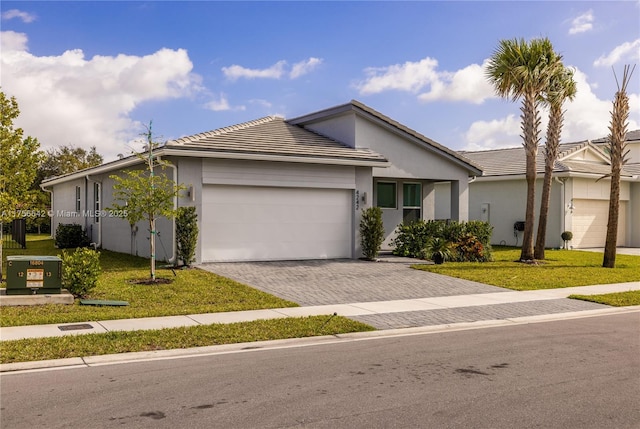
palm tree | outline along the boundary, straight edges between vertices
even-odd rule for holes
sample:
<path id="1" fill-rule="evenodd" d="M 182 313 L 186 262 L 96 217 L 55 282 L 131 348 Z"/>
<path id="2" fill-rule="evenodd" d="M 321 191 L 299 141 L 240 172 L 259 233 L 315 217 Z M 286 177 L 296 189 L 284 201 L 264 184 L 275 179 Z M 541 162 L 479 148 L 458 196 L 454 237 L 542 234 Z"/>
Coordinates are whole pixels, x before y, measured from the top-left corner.
<path id="1" fill-rule="evenodd" d="M 626 92 L 628 84 L 635 67 L 631 68 L 629 65 L 625 65 L 623 73 L 622 83 L 618 85 L 618 90 L 615 95 L 613 103 L 613 109 L 611 113 L 611 123 L 609 127 L 610 132 L 609 141 L 610 145 L 611 173 L 611 182 L 607 231 L 604 253 L 603 263 L 603 267 L 608 268 L 615 268 L 619 211 L 620 182 L 622 166 L 627 162 L 625 149 L 629 112 L 629 98 Z"/>
<path id="2" fill-rule="evenodd" d="M 573 100 L 577 91 L 576 84 L 573 78 L 573 70 L 566 68 L 562 68 L 553 76 L 545 93 L 545 100 L 549 107 L 549 122 L 547 128 L 545 151 L 545 171 L 542 192 L 540 210 L 534 255 L 535 259 L 545 259 L 545 246 L 547 221 L 549 208 L 554 165 L 556 160 L 563 125 L 564 113 L 562 106 L 565 100 Z"/>
<path id="3" fill-rule="evenodd" d="M 526 153 L 526 170 L 527 192 L 525 219 L 522 248 L 520 260 L 534 260 L 534 246 L 533 237 L 535 218 L 535 197 L 536 159 L 539 141 L 539 127 L 540 123 L 539 108 L 543 93 L 547 88 L 552 76 L 556 74 L 558 69 L 562 68 L 562 57 L 555 52 L 549 38 L 535 39 L 528 42 L 523 39 L 501 40 L 498 47 L 489 60 L 486 71 L 486 76 L 493 85 L 498 96 L 515 101 L 522 98 L 521 112 L 523 145 Z"/>

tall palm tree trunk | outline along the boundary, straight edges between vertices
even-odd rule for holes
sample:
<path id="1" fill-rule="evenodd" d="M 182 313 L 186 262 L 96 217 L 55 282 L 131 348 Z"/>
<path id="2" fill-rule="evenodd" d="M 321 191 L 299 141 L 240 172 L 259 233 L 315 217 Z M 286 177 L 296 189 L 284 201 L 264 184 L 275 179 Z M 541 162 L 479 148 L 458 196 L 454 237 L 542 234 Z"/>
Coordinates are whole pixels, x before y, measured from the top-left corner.
<path id="1" fill-rule="evenodd" d="M 536 160 L 539 138 L 539 129 L 540 121 L 538 113 L 536 97 L 534 94 L 525 94 L 523 101 L 522 112 L 522 128 L 524 139 L 524 145 L 526 156 L 526 170 L 527 192 L 525 219 L 525 228 L 523 234 L 523 239 L 520 260 L 525 261 L 534 260 L 534 242 L 533 238 L 535 219 L 535 185 L 537 172 L 536 169 Z"/>
<path id="2" fill-rule="evenodd" d="M 560 106 L 555 104 L 550 107 L 549 124 L 547 130 L 545 153 L 545 172 L 542 191 L 540 210 L 534 255 L 535 259 L 545 259 L 545 250 L 548 214 L 552 187 L 553 171 L 554 166 L 557 155 L 563 119 L 563 114 Z"/>
<path id="3" fill-rule="evenodd" d="M 615 268 L 619 211 L 620 183 L 622 166 L 626 163 L 625 154 L 625 148 L 629 111 L 629 98 L 626 92 L 627 85 L 635 68 L 630 70 L 628 64 L 624 69 L 622 82 L 619 86 L 614 98 L 610 129 L 611 183 L 609 205 L 608 221 L 603 263 L 603 267 L 608 268 Z"/>

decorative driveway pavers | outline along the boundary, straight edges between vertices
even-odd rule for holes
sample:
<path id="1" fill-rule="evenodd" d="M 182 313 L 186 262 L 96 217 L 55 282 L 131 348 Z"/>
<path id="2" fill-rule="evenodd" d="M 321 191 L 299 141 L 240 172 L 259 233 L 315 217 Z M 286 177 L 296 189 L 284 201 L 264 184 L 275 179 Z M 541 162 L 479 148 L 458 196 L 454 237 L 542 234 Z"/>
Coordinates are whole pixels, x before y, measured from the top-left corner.
<path id="1" fill-rule="evenodd" d="M 307 261 L 254 262 L 217 263 L 206 263 L 199 267 L 251 286 L 274 295 L 297 303 L 304 306 L 395 300 L 502 292 L 509 290 L 484 284 L 422 271 L 411 269 L 407 263 L 389 262 L 372 262 L 356 260 L 313 260 Z"/>
<path id="2" fill-rule="evenodd" d="M 566 299 L 559 299 L 539 301 L 520 302 L 468 307 L 438 309 L 423 311 L 411 311 L 399 313 L 383 313 L 350 317 L 350 318 L 370 325 L 380 329 L 391 329 L 424 326 L 444 325 L 456 323 L 471 322 L 487 320 L 501 320 L 519 317 L 533 316 L 580 311 L 594 310 L 608 308 L 604 305 L 585 301 Z"/>

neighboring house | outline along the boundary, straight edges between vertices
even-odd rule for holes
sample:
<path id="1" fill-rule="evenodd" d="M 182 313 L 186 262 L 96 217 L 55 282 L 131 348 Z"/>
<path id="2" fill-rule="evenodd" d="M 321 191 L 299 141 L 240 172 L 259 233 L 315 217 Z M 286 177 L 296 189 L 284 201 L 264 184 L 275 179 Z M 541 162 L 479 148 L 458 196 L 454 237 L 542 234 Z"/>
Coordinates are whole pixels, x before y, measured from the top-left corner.
<path id="1" fill-rule="evenodd" d="M 546 243 L 547 247 L 562 247 L 561 233 L 566 230 L 573 232 L 573 239 L 570 244 L 573 248 L 603 247 L 605 243 L 608 215 L 610 180 L 601 178 L 611 172 L 607 150 L 606 139 L 563 144 L 559 147 L 559 155 L 555 165 L 548 219 Z M 526 160 L 524 148 L 514 148 L 460 153 L 484 168 L 484 175 L 470 184 L 469 218 L 491 222 L 494 228 L 492 239 L 492 244 L 521 245 L 522 232 L 515 229 L 514 224 L 525 219 L 526 183 L 525 176 Z M 627 133 L 627 148 L 629 152 L 629 162 L 624 168 L 621 184 L 620 207 L 617 246 L 640 247 L 640 130 Z M 544 147 L 538 150 L 537 165 L 538 174 L 536 192 L 536 222 L 538 219 L 542 185 L 544 174 Z M 446 192 L 449 184 L 439 184 L 436 203 L 436 218 L 448 218 Z"/>
<path id="2" fill-rule="evenodd" d="M 196 206 L 200 233 L 195 262 L 224 261 L 356 258 L 360 256 L 358 227 L 362 210 L 373 205 L 382 207 L 388 247 L 396 226 L 404 220 L 434 219 L 436 211 L 435 183 L 448 183 L 447 210 L 451 219 L 468 220 L 469 180 L 483 172 L 474 162 L 356 101 L 289 120 L 276 117 L 268 117 L 170 141 L 154 151 L 155 155 L 174 164 L 163 173 L 188 187 L 188 193 L 176 199 L 176 206 Z M 52 232 L 61 222 L 82 224 L 93 242 L 105 249 L 149 257 L 148 226 L 141 222 L 133 226 L 103 210 L 113 204 L 113 180 L 108 177 L 127 169 L 144 168 L 143 162 L 133 156 L 43 182 L 42 188 L 52 193 Z M 174 226 L 172 220 L 160 219 L 156 248 L 157 258 L 173 261 L 175 253 Z"/>

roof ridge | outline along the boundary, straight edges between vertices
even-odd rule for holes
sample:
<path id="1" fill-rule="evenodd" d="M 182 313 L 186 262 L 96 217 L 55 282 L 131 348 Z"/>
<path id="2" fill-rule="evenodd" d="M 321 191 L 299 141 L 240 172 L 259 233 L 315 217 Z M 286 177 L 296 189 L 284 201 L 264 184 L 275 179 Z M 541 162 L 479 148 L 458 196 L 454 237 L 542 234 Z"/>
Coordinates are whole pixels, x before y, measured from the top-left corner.
<path id="1" fill-rule="evenodd" d="M 281 117 L 276 115 L 271 115 L 260 118 L 225 127 L 219 128 L 209 131 L 183 137 L 169 141 L 168 144 L 172 143 L 180 145 L 204 138 L 217 136 L 248 128 L 278 120 L 285 120 Z"/>

